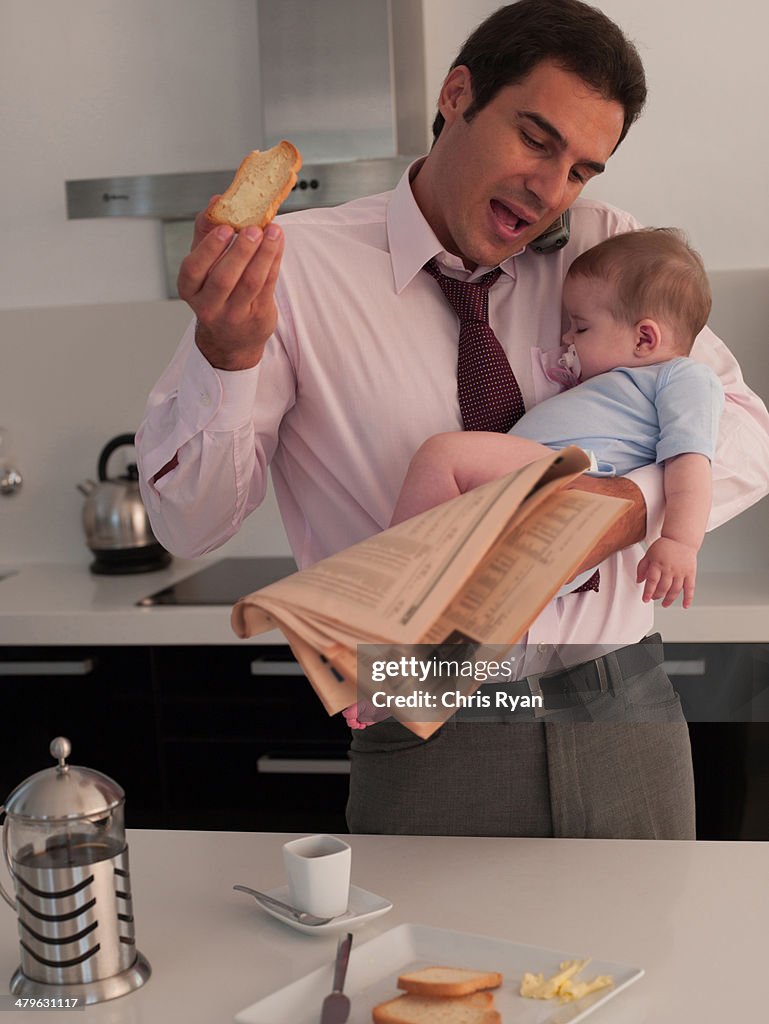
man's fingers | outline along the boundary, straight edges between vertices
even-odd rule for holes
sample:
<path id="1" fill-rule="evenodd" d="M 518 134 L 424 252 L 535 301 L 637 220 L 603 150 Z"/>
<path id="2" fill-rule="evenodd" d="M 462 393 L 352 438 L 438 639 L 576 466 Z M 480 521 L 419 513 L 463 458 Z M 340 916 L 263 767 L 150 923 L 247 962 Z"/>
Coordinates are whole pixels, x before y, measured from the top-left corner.
<path id="1" fill-rule="evenodd" d="M 265 315 L 272 302 L 272 294 L 262 296 L 262 290 L 275 254 L 275 242 L 267 242 L 260 227 L 249 227 L 239 233 L 234 242 L 209 271 L 204 288 L 198 297 L 198 316 L 200 320 L 219 318 L 231 326 L 235 326 L 254 316 L 259 317 Z"/>
<path id="2" fill-rule="evenodd" d="M 206 282 L 213 268 L 225 252 L 233 237 L 233 229 L 227 226 L 219 226 L 205 235 L 197 246 L 192 249 L 182 262 L 178 277 L 177 287 L 180 297 L 189 302 L 199 292 Z"/>
<path id="3" fill-rule="evenodd" d="M 267 229 L 255 252 L 245 267 L 231 295 L 232 316 L 243 318 L 250 315 L 263 315 L 272 306 L 275 284 L 279 273 L 283 247 L 283 235 L 278 228 L 271 225 Z"/>
<path id="4" fill-rule="evenodd" d="M 253 226 L 242 231 L 232 241 L 232 231 L 228 228 L 221 229 L 221 234 L 214 232 L 214 240 L 225 243 L 224 249 L 215 249 L 211 236 L 206 237 L 197 249 L 188 255 L 182 265 L 183 271 L 189 274 L 188 280 L 191 287 L 197 286 L 195 291 L 191 294 L 179 290 L 180 296 L 190 302 L 201 321 L 211 323 L 225 313 L 229 322 L 239 322 L 240 312 L 230 305 L 231 297 L 249 263 L 258 251 L 262 241 L 262 230 Z M 209 261 L 211 254 L 215 255 L 213 262 Z M 224 235 L 229 230 L 229 236 Z"/>
<path id="5" fill-rule="evenodd" d="M 191 245 L 191 250 L 197 247 L 204 237 L 212 231 L 217 225 L 212 222 L 208 217 L 205 210 L 199 213 L 195 219 L 193 239 Z M 220 198 L 218 194 L 211 197 L 209 205 Z"/>

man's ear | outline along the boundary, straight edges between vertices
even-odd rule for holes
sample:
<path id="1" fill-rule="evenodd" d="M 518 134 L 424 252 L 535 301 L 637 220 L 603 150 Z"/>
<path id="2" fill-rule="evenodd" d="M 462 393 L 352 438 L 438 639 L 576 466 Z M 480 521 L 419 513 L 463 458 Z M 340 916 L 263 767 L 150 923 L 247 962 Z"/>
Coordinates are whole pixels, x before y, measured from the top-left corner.
<path id="1" fill-rule="evenodd" d="M 438 99 L 438 108 L 446 123 L 450 123 L 463 114 L 473 101 L 473 95 L 470 70 L 465 65 L 459 65 L 451 69 L 444 82 Z"/>
<path id="2" fill-rule="evenodd" d="M 649 319 L 644 319 L 635 324 L 635 337 L 634 352 L 636 357 L 647 360 L 651 357 L 659 355 L 662 341 L 660 326 L 656 321 Z"/>

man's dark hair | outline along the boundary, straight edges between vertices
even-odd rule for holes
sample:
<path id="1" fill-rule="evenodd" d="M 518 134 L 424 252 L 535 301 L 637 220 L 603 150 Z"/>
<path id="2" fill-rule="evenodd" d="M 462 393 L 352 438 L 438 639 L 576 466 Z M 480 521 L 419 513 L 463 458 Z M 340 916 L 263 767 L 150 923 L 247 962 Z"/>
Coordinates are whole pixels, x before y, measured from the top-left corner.
<path id="1" fill-rule="evenodd" d="M 471 73 L 473 101 L 463 116 L 469 122 L 504 87 L 521 81 L 542 61 L 551 61 L 564 70 L 576 75 L 605 98 L 622 104 L 625 115 L 618 146 L 642 111 L 647 92 L 643 66 L 636 48 L 603 12 L 578 0 L 519 0 L 498 10 L 487 19 L 468 37 L 452 66 L 466 65 Z M 439 111 L 433 123 L 433 136 L 437 139 L 445 122 Z"/>

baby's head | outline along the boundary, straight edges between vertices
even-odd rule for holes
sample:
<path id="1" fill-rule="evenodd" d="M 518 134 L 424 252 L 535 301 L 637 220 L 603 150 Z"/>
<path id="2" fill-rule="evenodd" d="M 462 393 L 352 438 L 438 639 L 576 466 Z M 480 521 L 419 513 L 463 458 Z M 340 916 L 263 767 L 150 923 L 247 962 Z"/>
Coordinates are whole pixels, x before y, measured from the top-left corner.
<path id="1" fill-rule="evenodd" d="M 571 265 L 564 282 L 563 303 L 571 322 L 563 343 L 576 346 L 584 379 L 620 366 L 637 366 L 665 361 L 675 357 L 688 355 L 696 336 L 705 325 L 711 309 L 711 292 L 701 257 L 690 248 L 681 232 L 671 228 L 639 230 L 611 237 L 581 254 Z"/>

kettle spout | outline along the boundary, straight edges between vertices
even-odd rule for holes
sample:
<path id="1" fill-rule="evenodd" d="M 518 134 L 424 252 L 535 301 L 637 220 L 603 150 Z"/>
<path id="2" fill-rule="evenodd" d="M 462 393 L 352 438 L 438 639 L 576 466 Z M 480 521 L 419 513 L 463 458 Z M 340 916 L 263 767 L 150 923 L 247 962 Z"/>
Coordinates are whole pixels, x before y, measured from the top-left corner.
<path id="1" fill-rule="evenodd" d="M 88 496 L 93 492 L 97 485 L 92 479 L 87 479 L 75 485 L 77 488 L 83 495 Z"/>

